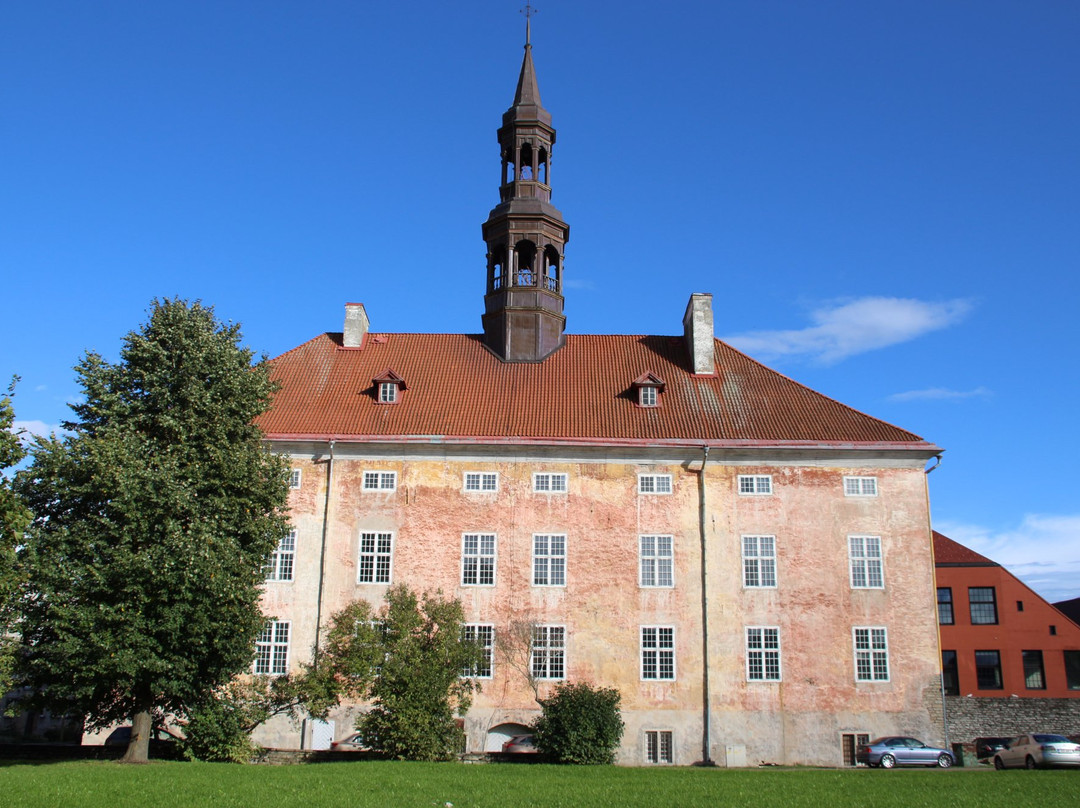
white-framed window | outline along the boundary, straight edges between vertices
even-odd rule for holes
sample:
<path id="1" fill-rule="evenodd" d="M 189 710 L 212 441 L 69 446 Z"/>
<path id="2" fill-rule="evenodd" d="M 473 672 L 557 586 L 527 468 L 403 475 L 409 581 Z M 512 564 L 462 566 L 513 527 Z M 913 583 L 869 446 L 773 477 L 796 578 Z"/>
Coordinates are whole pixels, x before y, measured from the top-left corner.
<path id="1" fill-rule="evenodd" d="M 533 678 L 560 680 L 565 678 L 565 649 L 566 631 L 564 626 L 545 625 L 533 626 L 530 667 Z"/>
<path id="2" fill-rule="evenodd" d="M 853 640 L 856 681 L 883 682 L 889 680 L 887 633 L 885 627 L 853 627 Z"/>
<path id="3" fill-rule="evenodd" d="M 394 491 L 396 488 L 397 472 L 385 471 L 365 471 L 363 474 L 363 481 L 362 490 L 367 491 Z"/>
<path id="4" fill-rule="evenodd" d="M 655 587 L 670 588 L 674 586 L 673 577 L 673 537 L 669 535 L 640 535 L 639 540 L 639 586 L 644 587 Z"/>
<path id="5" fill-rule="evenodd" d="M 675 680 L 675 661 L 674 628 L 663 626 L 641 626 L 641 679 L 646 680 Z"/>
<path id="6" fill-rule="evenodd" d="M 267 562 L 265 570 L 266 574 L 265 579 L 269 582 L 286 582 L 293 581 L 294 575 L 296 540 L 296 529 L 290 529 L 286 535 L 280 541 L 278 546 Z"/>
<path id="7" fill-rule="evenodd" d="M 643 385 L 639 387 L 639 405 L 643 407 L 656 407 L 658 404 L 658 394 L 657 387 L 652 385 Z"/>
<path id="8" fill-rule="evenodd" d="M 271 675 L 285 675 L 288 671 L 288 654 L 290 622 L 270 619 L 265 625 L 256 642 L 256 655 L 253 667 L 254 674 Z"/>
<path id="9" fill-rule="evenodd" d="M 638 477 L 638 492 L 641 494 L 668 494 L 672 493 L 672 475 L 668 474 L 640 474 Z"/>
<path id="10" fill-rule="evenodd" d="M 738 475 L 738 493 L 741 495 L 767 495 L 772 494 L 772 479 L 771 475 Z"/>
<path id="11" fill-rule="evenodd" d="M 289 489 L 299 489 L 301 486 L 302 473 L 300 468 L 294 468 L 290 470 L 289 477 Z"/>
<path id="12" fill-rule="evenodd" d="M 498 474 L 493 472 L 465 472 L 464 477 L 464 483 L 463 487 L 466 492 L 475 493 L 473 492 L 488 493 L 498 491 Z"/>
<path id="13" fill-rule="evenodd" d="M 462 677 L 481 678 L 492 678 L 492 672 L 494 637 L 494 627 L 490 624 L 465 624 L 463 628 L 463 638 L 467 641 L 475 641 L 481 647 L 483 654 L 481 661 L 475 666 L 462 671 Z"/>
<path id="14" fill-rule="evenodd" d="M 743 568 L 744 588 L 775 588 L 777 584 L 776 573 L 776 553 L 775 536 L 769 535 L 743 535 L 742 540 Z"/>
<path id="15" fill-rule="evenodd" d="M 463 535 L 462 556 L 462 585 L 469 586 L 492 586 L 495 582 L 496 548 L 496 533 L 467 533 Z"/>
<path id="16" fill-rule="evenodd" d="M 389 404 L 396 403 L 398 398 L 398 384 L 388 381 L 383 381 L 379 383 L 379 402 Z"/>
<path id="17" fill-rule="evenodd" d="M 566 493 L 568 489 L 568 475 L 565 473 L 533 473 L 533 488 L 534 492 L 547 493 Z"/>
<path id="18" fill-rule="evenodd" d="M 390 583 L 393 542 L 393 532 L 361 532 L 359 546 L 357 583 L 366 583 L 383 584 Z"/>
<path id="19" fill-rule="evenodd" d="M 882 551 L 880 536 L 849 536 L 850 579 L 852 588 L 884 588 Z"/>
<path id="20" fill-rule="evenodd" d="M 533 573 L 532 580 L 534 586 L 566 586 L 566 536 L 562 534 L 533 534 Z"/>
<path id="21" fill-rule="evenodd" d="M 655 764 L 674 763 L 673 746 L 673 730 L 644 730 L 645 762 Z"/>
<path id="22" fill-rule="evenodd" d="M 878 495 L 877 481 L 877 477 L 868 477 L 846 476 L 843 479 L 844 490 L 845 496 L 852 496 L 873 497 Z"/>
<path id="23" fill-rule="evenodd" d="M 754 626 L 746 628 L 746 658 L 747 680 L 752 681 L 781 681 L 781 653 L 778 627 L 768 627 Z"/>

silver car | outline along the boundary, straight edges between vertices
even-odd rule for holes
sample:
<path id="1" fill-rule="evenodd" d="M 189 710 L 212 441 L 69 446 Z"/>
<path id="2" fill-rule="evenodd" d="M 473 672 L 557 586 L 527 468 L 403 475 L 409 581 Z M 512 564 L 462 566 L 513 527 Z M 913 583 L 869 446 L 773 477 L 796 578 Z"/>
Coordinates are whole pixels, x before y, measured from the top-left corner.
<path id="1" fill-rule="evenodd" d="M 1030 769 L 1059 766 L 1080 767 L 1080 744 L 1074 743 L 1062 735 L 1040 733 L 1024 735 L 1009 740 L 1003 749 L 996 751 L 993 759 L 995 768 L 999 770 L 1012 767 L 1021 767 Z"/>

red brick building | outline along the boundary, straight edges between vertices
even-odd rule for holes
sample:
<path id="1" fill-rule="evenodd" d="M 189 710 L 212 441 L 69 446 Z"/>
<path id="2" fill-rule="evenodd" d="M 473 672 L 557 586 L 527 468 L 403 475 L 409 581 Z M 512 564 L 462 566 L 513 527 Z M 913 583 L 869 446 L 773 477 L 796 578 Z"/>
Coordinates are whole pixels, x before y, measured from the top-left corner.
<path id="1" fill-rule="evenodd" d="M 961 696 L 1045 698 L 1080 698 L 1080 627 L 999 564 L 934 531 L 934 546 L 943 676 L 946 694 Z"/>

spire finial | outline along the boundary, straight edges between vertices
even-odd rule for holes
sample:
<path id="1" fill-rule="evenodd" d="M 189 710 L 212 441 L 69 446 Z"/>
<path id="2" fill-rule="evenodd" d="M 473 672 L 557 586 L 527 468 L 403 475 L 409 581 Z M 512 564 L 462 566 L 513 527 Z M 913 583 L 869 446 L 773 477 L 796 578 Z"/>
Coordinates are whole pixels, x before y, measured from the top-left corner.
<path id="1" fill-rule="evenodd" d="M 537 13 L 539 10 L 532 6 L 530 2 L 527 0 L 525 7 L 519 11 L 526 16 L 526 47 L 530 47 L 531 31 L 531 16 Z"/>

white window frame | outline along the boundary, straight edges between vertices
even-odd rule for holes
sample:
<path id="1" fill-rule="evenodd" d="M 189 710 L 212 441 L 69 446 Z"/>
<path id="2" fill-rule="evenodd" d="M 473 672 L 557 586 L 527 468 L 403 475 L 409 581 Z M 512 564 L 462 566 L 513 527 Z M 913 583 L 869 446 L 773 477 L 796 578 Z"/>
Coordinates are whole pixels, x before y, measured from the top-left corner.
<path id="1" fill-rule="evenodd" d="M 758 535 L 745 535 L 741 536 L 743 569 L 743 588 L 777 588 L 777 570 L 776 539 L 775 535 Z"/>
<path id="2" fill-rule="evenodd" d="M 564 680 L 566 676 L 566 628 L 562 625 L 538 625 L 533 627 L 530 654 L 530 672 L 534 680 Z"/>
<path id="3" fill-rule="evenodd" d="M 644 729 L 643 746 L 645 763 L 661 765 L 674 763 L 674 731 L 669 729 Z"/>
<path id="4" fill-rule="evenodd" d="M 848 536 L 850 580 L 852 589 L 885 589 L 884 579 L 883 550 L 880 536 L 854 534 Z"/>
<path id="5" fill-rule="evenodd" d="M 666 534 L 645 534 L 639 536 L 639 586 L 643 588 L 674 588 L 673 536 Z"/>
<path id="6" fill-rule="evenodd" d="M 782 682 L 782 659 L 780 637 L 780 630 L 778 626 L 747 626 L 745 630 L 746 664 L 746 677 L 748 682 Z"/>
<path id="7" fill-rule="evenodd" d="M 483 650 L 483 661 L 478 665 L 464 671 L 460 674 L 464 678 L 489 679 L 493 678 L 493 664 L 495 629 L 494 624 L 484 623 L 473 623 L 463 625 L 463 640 L 478 640 Z"/>
<path id="8" fill-rule="evenodd" d="M 890 681 L 890 669 L 888 655 L 887 628 L 879 626 L 856 626 L 852 630 L 855 681 L 866 683 L 886 683 Z"/>
<path id="9" fill-rule="evenodd" d="M 466 471 L 463 476 L 463 491 L 470 494 L 477 493 L 494 493 L 498 491 L 498 472 Z"/>
<path id="10" fill-rule="evenodd" d="M 748 474 L 741 474 L 737 476 L 737 491 L 740 496 L 767 496 L 773 493 L 772 475 Z"/>
<path id="11" fill-rule="evenodd" d="M 649 473 L 649 474 L 638 474 L 638 493 L 648 495 L 670 495 L 673 490 L 673 480 L 671 474 L 661 474 Z"/>
<path id="12" fill-rule="evenodd" d="M 289 489 L 301 489 L 302 474 L 302 470 L 298 468 L 291 468 L 289 476 Z"/>
<path id="13" fill-rule="evenodd" d="M 536 493 L 551 494 L 566 494 L 568 491 L 568 474 L 556 472 L 537 472 L 533 474 L 533 490 Z"/>
<path id="14" fill-rule="evenodd" d="M 383 585 L 392 583 L 392 573 L 394 542 L 394 533 L 387 531 L 361 531 L 359 536 L 357 562 L 357 584 Z M 365 579 L 365 559 L 369 559 L 370 571 L 370 580 Z M 365 542 L 370 539 L 370 548 L 365 549 Z"/>
<path id="15" fill-rule="evenodd" d="M 497 562 L 497 534 L 482 532 L 462 533 L 462 553 L 461 586 L 482 587 L 494 586 Z"/>
<path id="16" fill-rule="evenodd" d="M 567 534 L 533 534 L 532 549 L 532 585 L 547 587 L 565 587 L 567 575 Z M 561 546 L 561 552 L 557 552 L 557 546 Z"/>
<path id="17" fill-rule="evenodd" d="M 658 406 L 658 388 L 654 385 L 640 385 L 638 393 L 638 402 L 639 406 L 649 408 L 654 408 Z"/>
<path id="18" fill-rule="evenodd" d="M 397 480 L 397 471 L 369 470 L 364 470 L 362 478 L 362 491 L 367 492 L 391 492 L 396 490 Z"/>
<path id="19" fill-rule="evenodd" d="M 675 626 L 641 626 L 639 634 L 640 664 L 639 668 L 641 681 L 676 681 L 675 634 Z"/>
<path id="20" fill-rule="evenodd" d="M 378 402 L 384 404 L 394 404 L 398 402 L 398 393 L 399 387 L 397 383 L 389 381 L 379 381 Z"/>
<path id="21" fill-rule="evenodd" d="M 288 674 L 290 622 L 279 620 L 268 620 L 256 641 L 256 655 L 252 669 L 254 674 L 275 676 Z"/>
<path id="22" fill-rule="evenodd" d="M 876 497 L 878 493 L 877 477 L 869 476 L 844 476 L 843 480 L 844 492 L 845 496 L 856 497 Z"/>
<path id="23" fill-rule="evenodd" d="M 290 582 L 294 581 L 295 571 L 296 541 L 297 533 L 296 529 L 290 529 L 286 535 L 279 542 L 278 546 L 267 561 L 265 581 L 270 582 Z"/>

